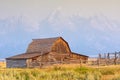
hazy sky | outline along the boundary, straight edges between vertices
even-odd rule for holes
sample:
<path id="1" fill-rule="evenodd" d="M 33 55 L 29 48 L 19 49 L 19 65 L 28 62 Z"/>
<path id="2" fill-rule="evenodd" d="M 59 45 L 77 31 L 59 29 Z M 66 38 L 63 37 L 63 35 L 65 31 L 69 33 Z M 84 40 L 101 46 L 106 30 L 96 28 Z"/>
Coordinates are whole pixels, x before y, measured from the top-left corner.
<path id="1" fill-rule="evenodd" d="M 120 0 L 0 0 L 0 58 L 3 58 L 11 56 L 16 54 L 23 53 L 25 52 L 28 45 L 34 37 L 35 38 L 52 37 L 61 36 L 68 42 L 70 46 L 72 51 L 92 56 L 97 54 L 100 53 L 104 53 L 111 52 L 120 51 L 120 36 L 119 38 L 120 30 Z"/>

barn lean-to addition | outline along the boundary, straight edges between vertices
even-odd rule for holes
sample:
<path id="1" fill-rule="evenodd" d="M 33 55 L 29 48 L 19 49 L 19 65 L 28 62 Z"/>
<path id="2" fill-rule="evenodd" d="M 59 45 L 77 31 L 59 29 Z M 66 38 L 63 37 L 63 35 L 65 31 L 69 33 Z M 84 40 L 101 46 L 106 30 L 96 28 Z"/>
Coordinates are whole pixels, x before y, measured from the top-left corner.
<path id="1" fill-rule="evenodd" d="M 69 63 L 67 64 L 74 63 L 80 63 L 82 61 L 84 63 L 86 63 L 88 59 L 88 56 L 72 52 L 71 51 L 69 46 L 67 42 L 61 37 L 57 37 L 55 38 L 36 39 L 33 39 L 33 40 L 29 45 L 27 49 L 26 53 L 21 54 L 7 58 L 6 59 L 6 63 L 8 68 L 12 68 L 17 67 L 21 68 L 32 67 L 39 67 L 46 66 L 54 64 Z"/>

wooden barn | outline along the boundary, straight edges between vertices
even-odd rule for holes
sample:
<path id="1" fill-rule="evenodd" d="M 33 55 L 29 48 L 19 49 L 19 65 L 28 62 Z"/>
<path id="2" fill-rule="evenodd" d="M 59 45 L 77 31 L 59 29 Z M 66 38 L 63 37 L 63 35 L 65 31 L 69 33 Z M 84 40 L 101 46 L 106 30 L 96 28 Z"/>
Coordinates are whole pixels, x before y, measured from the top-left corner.
<path id="1" fill-rule="evenodd" d="M 24 68 L 29 67 L 29 68 L 34 67 L 41 67 L 50 65 L 55 64 L 59 64 L 64 63 L 64 64 L 68 63 L 66 64 L 74 63 L 78 63 L 83 62 L 81 63 L 86 63 L 88 59 L 88 56 L 72 52 L 71 51 L 69 46 L 67 42 L 61 37 L 55 37 L 57 38 L 53 38 L 37 39 L 33 39 L 33 40 L 29 45 L 27 49 L 26 53 L 21 54 L 6 58 L 6 63 L 8 68 L 16 68 L 16 67 L 20 68 Z"/>

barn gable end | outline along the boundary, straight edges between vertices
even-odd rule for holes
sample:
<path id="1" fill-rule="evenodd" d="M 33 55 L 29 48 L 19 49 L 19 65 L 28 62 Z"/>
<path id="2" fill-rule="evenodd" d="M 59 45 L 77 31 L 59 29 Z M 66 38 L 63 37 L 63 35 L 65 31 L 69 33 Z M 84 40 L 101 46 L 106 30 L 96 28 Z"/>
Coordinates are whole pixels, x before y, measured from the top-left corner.
<path id="1" fill-rule="evenodd" d="M 53 44 L 51 48 L 51 52 L 64 53 L 71 53 L 71 51 L 68 44 L 64 39 L 60 37 L 60 38 L 57 39 Z"/>

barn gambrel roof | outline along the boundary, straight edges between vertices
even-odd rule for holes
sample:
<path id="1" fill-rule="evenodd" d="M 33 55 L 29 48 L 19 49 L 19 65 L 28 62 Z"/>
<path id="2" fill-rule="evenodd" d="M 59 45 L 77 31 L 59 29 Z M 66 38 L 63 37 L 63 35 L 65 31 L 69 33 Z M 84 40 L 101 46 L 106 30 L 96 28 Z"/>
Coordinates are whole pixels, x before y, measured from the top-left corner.
<path id="1" fill-rule="evenodd" d="M 52 46 L 55 42 L 57 40 L 60 38 L 65 42 L 66 42 L 66 43 L 68 46 L 69 47 L 68 43 L 61 37 L 53 37 L 55 38 L 51 38 L 37 39 L 33 39 L 33 40 L 29 45 L 27 50 L 26 53 L 37 52 L 43 53 L 47 53 L 51 51 L 51 48 Z M 70 48 L 69 49 L 71 52 Z"/>

